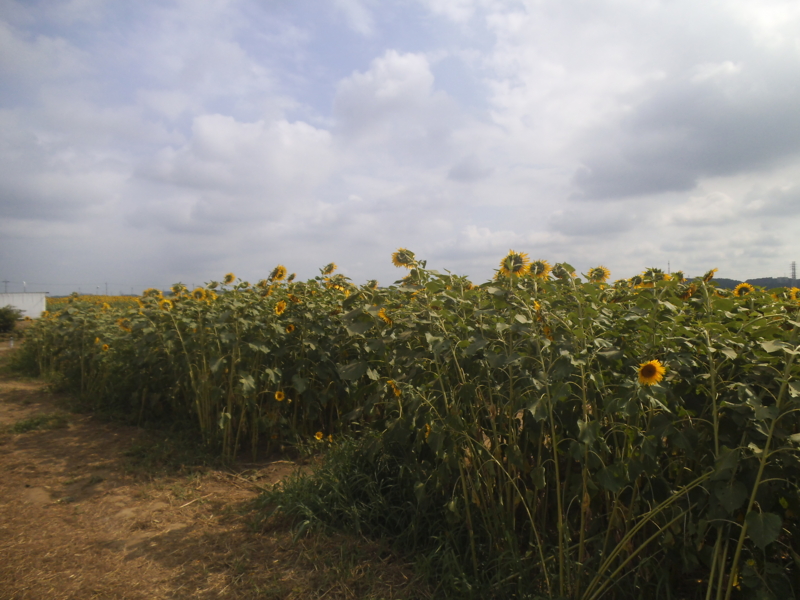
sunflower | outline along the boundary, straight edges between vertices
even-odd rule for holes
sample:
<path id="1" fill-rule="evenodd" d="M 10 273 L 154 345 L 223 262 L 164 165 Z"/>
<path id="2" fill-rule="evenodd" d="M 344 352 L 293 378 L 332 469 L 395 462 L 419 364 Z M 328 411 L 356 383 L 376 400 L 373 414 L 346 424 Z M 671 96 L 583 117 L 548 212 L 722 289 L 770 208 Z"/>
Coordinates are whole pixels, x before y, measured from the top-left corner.
<path id="1" fill-rule="evenodd" d="M 552 274 L 559 279 L 566 280 L 576 275 L 573 271 L 569 271 L 562 263 L 557 263 L 552 270 Z"/>
<path id="2" fill-rule="evenodd" d="M 276 391 L 274 395 L 275 400 L 279 402 L 283 401 L 285 399 L 285 395 L 283 391 Z"/>
<path id="3" fill-rule="evenodd" d="M 159 299 L 163 296 L 161 291 L 154 288 L 147 288 L 142 294 L 143 297 L 150 297 Z"/>
<path id="4" fill-rule="evenodd" d="M 529 267 L 529 271 L 531 275 L 537 278 L 542 279 L 547 279 L 549 275 L 552 270 L 552 266 L 545 260 L 540 259 L 532 262 Z"/>
<path id="5" fill-rule="evenodd" d="M 394 394 L 395 396 L 399 397 L 402 393 L 400 389 L 393 380 L 387 380 L 387 385 Z"/>
<path id="6" fill-rule="evenodd" d="M 507 256 L 502 259 L 500 263 L 500 273 L 507 277 L 519 277 L 524 275 L 528 272 L 530 261 L 528 255 L 525 253 L 519 253 L 509 249 Z"/>
<path id="7" fill-rule="evenodd" d="M 385 308 L 381 308 L 378 313 L 378 317 L 388 325 L 390 326 L 393 324 L 393 320 L 387 315 Z"/>
<path id="8" fill-rule="evenodd" d="M 128 319 L 124 318 L 121 318 L 117 320 L 117 324 L 119 328 L 128 333 L 132 332 L 132 328 Z"/>
<path id="9" fill-rule="evenodd" d="M 319 441 L 321 441 L 324 437 L 324 435 L 322 431 L 317 431 L 314 437 Z"/>
<path id="10" fill-rule="evenodd" d="M 296 273 L 292 273 L 288 276 L 287 281 L 287 283 L 291 283 L 296 277 Z"/>
<path id="11" fill-rule="evenodd" d="M 685 275 L 683 271 L 677 271 L 671 274 L 671 278 L 682 284 L 685 280 Z"/>
<path id="12" fill-rule="evenodd" d="M 704 274 L 702 278 L 703 282 L 708 282 L 712 280 L 714 276 L 718 269 L 715 268 L 708 271 Z"/>
<path id="13" fill-rule="evenodd" d="M 286 278 L 287 274 L 287 270 L 285 266 L 281 265 L 277 265 L 270 273 L 269 278 L 270 281 L 280 281 Z"/>
<path id="14" fill-rule="evenodd" d="M 717 297 L 724 298 L 729 297 L 730 293 L 727 289 L 719 288 L 714 288 L 714 293 Z"/>
<path id="15" fill-rule="evenodd" d="M 285 329 L 286 333 L 290 334 L 294 332 L 295 328 L 296 327 L 292 324 L 288 324 Z"/>
<path id="16" fill-rule="evenodd" d="M 191 294 L 194 299 L 200 301 L 205 300 L 207 297 L 207 293 L 205 289 L 197 287 Z"/>
<path id="17" fill-rule="evenodd" d="M 739 284 L 735 287 L 733 291 L 733 295 L 737 297 L 743 297 L 755 291 L 755 288 L 749 283 L 744 282 Z"/>
<path id="18" fill-rule="evenodd" d="M 275 314 L 280 315 L 285 312 L 286 308 L 287 308 L 287 304 L 285 301 L 281 300 L 276 304 L 274 309 L 275 313 Z"/>
<path id="19" fill-rule="evenodd" d="M 231 272 L 225 275 L 223 281 L 223 285 L 228 285 L 234 282 L 236 278 L 235 274 Z"/>
<path id="20" fill-rule="evenodd" d="M 260 289 L 263 289 L 269 286 L 269 282 L 265 279 L 262 279 L 257 282 L 256 287 Z"/>
<path id="21" fill-rule="evenodd" d="M 291 302 L 296 303 L 302 303 L 302 300 L 296 296 L 292 294 L 289 294 L 288 297 Z"/>
<path id="22" fill-rule="evenodd" d="M 697 289 L 695 284 L 691 284 L 686 287 L 686 288 L 680 295 L 681 300 L 688 300 L 693 296 Z"/>
<path id="23" fill-rule="evenodd" d="M 101 307 L 104 312 L 110 309 L 111 307 L 109 304 L 104 302 Z"/>
<path id="24" fill-rule="evenodd" d="M 101 349 L 102 349 L 103 352 L 105 352 L 109 350 L 109 345 L 107 344 L 103 344 Z"/>
<path id="25" fill-rule="evenodd" d="M 790 299 L 796 301 L 800 300 L 800 288 L 794 287 L 793 287 L 788 290 L 789 296 Z"/>
<path id="26" fill-rule="evenodd" d="M 163 310 L 169 311 L 173 308 L 173 304 L 170 300 L 166 299 L 163 299 L 159 304 L 160 308 Z"/>
<path id="27" fill-rule="evenodd" d="M 642 363 L 638 371 L 638 380 L 640 384 L 648 386 L 658 383 L 662 380 L 666 369 L 658 360 L 652 360 L 645 363 Z"/>
<path id="28" fill-rule="evenodd" d="M 392 262 L 395 267 L 404 267 L 409 269 L 416 264 L 415 254 L 409 250 L 404 248 L 400 248 L 392 254 Z"/>
<path id="29" fill-rule="evenodd" d="M 596 283 L 605 283 L 610 276 L 610 271 L 606 267 L 602 266 L 598 266 L 593 268 L 589 270 L 587 274 L 589 281 Z"/>
<path id="30" fill-rule="evenodd" d="M 96 337 L 94 342 L 95 344 L 99 344 L 101 341 L 99 337 Z"/>
<path id="31" fill-rule="evenodd" d="M 374 290 L 378 288 L 378 281 L 373 279 L 374 280 L 370 280 L 366 283 L 366 287 L 369 289 Z"/>
<path id="32" fill-rule="evenodd" d="M 326 276 L 331 274 L 335 271 L 337 270 L 338 266 L 334 263 L 333 262 L 328 264 L 321 270 L 322 274 Z"/>

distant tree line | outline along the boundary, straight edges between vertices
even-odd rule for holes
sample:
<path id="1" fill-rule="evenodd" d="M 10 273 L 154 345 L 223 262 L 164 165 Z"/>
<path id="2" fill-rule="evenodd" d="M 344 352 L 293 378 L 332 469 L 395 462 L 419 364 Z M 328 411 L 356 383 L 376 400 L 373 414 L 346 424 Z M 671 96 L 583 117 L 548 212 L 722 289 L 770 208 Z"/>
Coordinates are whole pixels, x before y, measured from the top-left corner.
<path id="1" fill-rule="evenodd" d="M 749 279 L 745 282 L 754 286 L 758 286 L 768 290 L 781 287 L 793 287 L 798 285 L 796 280 L 786 277 L 764 277 L 762 278 Z M 739 285 L 742 281 L 724 278 L 715 277 L 713 280 L 718 287 L 732 289 Z"/>

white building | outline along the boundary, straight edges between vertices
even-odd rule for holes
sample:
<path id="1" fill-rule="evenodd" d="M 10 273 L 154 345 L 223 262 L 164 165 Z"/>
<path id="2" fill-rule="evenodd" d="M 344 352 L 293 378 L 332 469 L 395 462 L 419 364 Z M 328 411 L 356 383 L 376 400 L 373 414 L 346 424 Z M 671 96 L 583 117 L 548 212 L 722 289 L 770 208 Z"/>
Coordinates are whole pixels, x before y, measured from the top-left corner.
<path id="1" fill-rule="evenodd" d="M 46 309 L 46 293 L 42 292 L 33 292 L 29 293 L 4 293 L 0 294 L 0 308 L 4 307 L 9 305 L 22 311 L 22 316 L 26 316 L 32 318 L 39 318 Z"/>

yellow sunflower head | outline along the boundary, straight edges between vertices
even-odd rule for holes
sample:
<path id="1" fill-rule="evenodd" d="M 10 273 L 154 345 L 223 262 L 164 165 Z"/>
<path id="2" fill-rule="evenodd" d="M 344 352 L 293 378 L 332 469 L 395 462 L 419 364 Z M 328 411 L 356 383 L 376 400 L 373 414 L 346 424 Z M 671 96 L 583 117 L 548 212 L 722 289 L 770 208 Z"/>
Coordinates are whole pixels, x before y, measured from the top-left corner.
<path id="1" fill-rule="evenodd" d="M 104 302 L 101 307 L 104 312 L 110 309 L 111 307 L 108 303 Z"/>
<path id="2" fill-rule="evenodd" d="M 800 300 L 800 288 L 794 287 L 793 287 L 788 290 L 789 298 L 796 301 Z"/>
<path id="3" fill-rule="evenodd" d="M 685 275 L 683 271 L 677 271 L 671 274 L 672 279 L 678 281 L 676 282 L 683 283 L 685 280 Z"/>
<path id="4" fill-rule="evenodd" d="M 121 318 L 117 320 L 117 324 L 119 328 L 128 333 L 132 332 L 132 328 L 129 320 L 125 318 Z"/>
<path id="5" fill-rule="evenodd" d="M 366 287 L 369 289 L 373 290 L 377 289 L 378 285 L 378 281 L 373 279 L 368 281 L 367 280 Z"/>
<path id="6" fill-rule="evenodd" d="M 606 267 L 602 266 L 598 266 L 591 269 L 587 272 L 587 277 L 590 282 L 599 283 L 605 283 L 609 279 L 610 275 L 610 271 Z"/>
<path id="7" fill-rule="evenodd" d="M 402 394 L 401 390 L 393 380 L 387 380 L 387 385 L 394 395 L 398 397 Z"/>
<path id="8" fill-rule="evenodd" d="M 170 311 L 173 307 L 173 303 L 170 300 L 166 299 L 164 299 L 160 301 L 159 305 L 162 310 Z"/>
<path id="9" fill-rule="evenodd" d="M 737 297 L 743 297 L 755 291 L 755 287 L 748 283 L 744 282 L 739 284 L 735 287 L 733 291 L 733 295 Z"/>
<path id="10" fill-rule="evenodd" d="M 101 348 L 103 352 L 105 352 L 109 350 L 109 345 L 107 344 L 103 344 Z"/>
<path id="11" fill-rule="evenodd" d="M 183 284 L 181 283 L 177 283 L 171 286 L 171 290 L 173 294 L 178 295 L 186 291 L 187 291 L 187 287 Z"/>
<path id="12" fill-rule="evenodd" d="M 274 310 L 277 315 L 281 315 L 285 311 L 287 307 L 287 303 L 285 301 L 281 300 L 275 306 Z"/>
<path id="13" fill-rule="evenodd" d="M 274 395 L 275 400 L 279 402 L 283 401 L 285 399 L 285 395 L 283 391 L 276 391 Z"/>
<path id="14" fill-rule="evenodd" d="M 142 294 L 143 297 L 155 298 L 159 299 L 162 297 L 162 293 L 160 290 L 153 288 L 147 288 Z"/>
<path id="15" fill-rule="evenodd" d="M 229 285 L 233 283 L 235 281 L 236 277 L 234 273 L 230 272 L 225 275 L 223 280 L 223 284 L 225 285 Z"/>
<path id="16" fill-rule="evenodd" d="M 537 278 L 542 279 L 547 279 L 549 275 L 552 270 L 552 266 L 547 262 L 549 261 L 538 259 L 540 260 L 535 260 L 530 264 L 529 271 L 531 275 Z"/>
<path id="17" fill-rule="evenodd" d="M 638 380 L 640 384 L 648 386 L 656 384 L 662 380 L 666 371 L 665 367 L 657 360 L 652 360 L 641 364 L 638 370 Z"/>
<path id="18" fill-rule="evenodd" d="M 286 333 L 290 334 L 294 332 L 295 330 L 295 325 L 291 324 L 288 324 L 285 329 Z"/>
<path id="19" fill-rule="evenodd" d="M 206 289 L 202 288 L 196 288 L 192 293 L 192 298 L 199 301 L 205 300 L 207 297 L 207 293 Z"/>
<path id="20" fill-rule="evenodd" d="M 696 285 L 692 283 L 685 287 L 680 294 L 680 298 L 683 300 L 687 300 L 691 298 L 695 293 L 697 289 Z"/>
<path id="21" fill-rule="evenodd" d="M 715 268 L 708 271 L 704 274 L 702 278 L 703 282 L 708 282 L 712 280 L 714 276 L 718 269 Z"/>
<path id="22" fill-rule="evenodd" d="M 379 311 L 378 316 L 380 319 L 388 325 L 391 326 L 393 323 L 392 319 L 387 315 L 385 308 L 381 308 Z"/>
<path id="23" fill-rule="evenodd" d="M 270 281 L 281 281 L 286 278 L 287 274 L 287 270 L 285 266 L 281 265 L 277 265 L 271 272 L 269 276 Z"/>
<path id="24" fill-rule="evenodd" d="M 395 267 L 404 267 L 409 269 L 416 265 L 415 254 L 409 250 L 404 248 L 400 248 L 392 254 L 392 262 Z"/>
<path id="25" fill-rule="evenodd" d="M 315 438 L 319 441 L 321 441 L 324 437 L 324 435 L 322 431 L 318 431 L 317 433 L 316 431 Z"/>
<path id="26" fill-rule="evenodd" d="M 513 250 L 509 250 L 509 253 L 501 260 L 499 272 L 506 277 L 519 277 L 524 275 L 528 272 L 530 261 L 528 255 L 525 253 L 519 253 Z"/>
<path id="27" fill-rule="evenodd" d="M 322 268 L 321 273 L 326 276 L 331 274 L 335 271 L 336 271 L 338 267 L 335 263 L 331 262 L 324 267 Z"/>

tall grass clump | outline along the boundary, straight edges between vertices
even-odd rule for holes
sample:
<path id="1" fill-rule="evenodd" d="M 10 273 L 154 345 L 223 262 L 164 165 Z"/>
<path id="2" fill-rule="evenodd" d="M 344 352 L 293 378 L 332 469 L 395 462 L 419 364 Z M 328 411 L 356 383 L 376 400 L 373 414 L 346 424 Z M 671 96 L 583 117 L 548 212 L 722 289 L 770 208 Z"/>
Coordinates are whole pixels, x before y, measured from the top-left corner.
<path id="1" fill-rule="evenodd" d="M 292 282 L 281 265 L 256 286 L 230 276 L 192 292 L 176 285 L 170 298 L 146 291 L 137 309 L 115 310 L 75 302 L 31 327 L 25 347 L 44 371 L 56 370 L 97 403 L 116 406 L 136 419 L 191 418 L 199 437 L 231 457 L 241 447 L 309 441 L 333 446 L 322 467 L 312 476 L 293 479 L 263 501 L 298 520 L 299 531 L 321 523 L 386 538 L 418 556 L 423 569 L 451 596 L 467 597 L 715 599 L 796 597 L 798 590 L 798 442 L 798 289 L 767 292 L 743 285 L 727 295 L 713 285 L 713 271 L 691 281 L 652 268 L 630 280 L 607 284 L 608 270 L 598 266 L 579 278 L 569 264 L 551 264 L 511 251 L 501 262 L 495 280 L 476 286 L 460 276 L 430 270 L 409 250 L 399 249 L 392 262 L 408 274 L 391 287 L 355 286 L 329 265 L 309 282 Z"/>

